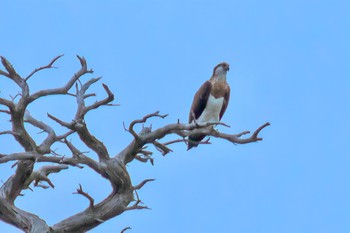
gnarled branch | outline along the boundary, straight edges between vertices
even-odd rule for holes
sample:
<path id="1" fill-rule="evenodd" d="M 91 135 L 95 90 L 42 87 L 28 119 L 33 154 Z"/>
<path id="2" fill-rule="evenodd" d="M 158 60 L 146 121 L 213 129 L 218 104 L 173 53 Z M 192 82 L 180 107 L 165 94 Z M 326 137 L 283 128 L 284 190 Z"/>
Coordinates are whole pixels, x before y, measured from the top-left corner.
<path id="1" fill-rule="evenodd" d="M 143 125 L 152 118 L 165 118 L 168 114 L 162 115 L 158 111 L 144 116 L 131 122 L 127 128 L 124 124 L 124 129 L 132 134 L 133 140 L 122 150 L 114 156 L 110 156 L 108 149 L 103 143 L 89 131 L 84 117 L 87 113 L 102 106 L 113 106 L 114 95 L 106 84 L 102 84 L 106 97 L 89 105 L 85 103 L 87 98 L 96 96 L 96 93 L 86 93 L 92 85 L 99 81 L 101 77 L 88 79 L 87 81 L 81 80 L 84 75 L 92 73 L 92 69 L 88 69 L 85 57 L 76 56 L 80 63 L 80 69 L 62 86 L 58 88 L 40 90 L 32 94 L 27 81 L 41 70 L 54 68 L 54 64 L 62 55 L 51 60 L 47 65 L 34 69 L 25 79 L 20 76 L 8 60 L 1 56 L 2 65 L 6 69 L 0 71 L 0 75 L 15 83 L 21 88 L 21 92 L 8 99 L 0 98 L 0 105 L 6 106 L 0 112 L 10 115 L 12 128 L 3 130 L 0 135 L 7 134 L 12 135 L 22 148 L 23 152 L 4 154 L 0 154 L 0 164 L 15 160 L 16 172 L 0 186 L 0 219 L 27 232 L 48 232 L 52 233 L 67 232 L 85 232 L 95 227 L 109 219 L 119 215 L 128 210 L 143 209 L 150 209 L 140 201 L 137 191 L 153 179 L 146 179 L 133 187 L 126 165 L 135 159 L 142 162 L 150 162 L 154 165 L 153 151 L 146 146 L 159 151 L 164 155 L 172 152 L 171 145 L 178 143 L 188 143 L 188 136 L 199 133 L 226 140 L 233 143 L 240 144 L 255 142 L 262 140 L 259 134 L 269 123 L 264 124 L 258 128 L 249 136 L 249 130 L 236 134 L 222 133 L 212 128 L 218 125 L 230 127 L 222 122 L 217 122 L 202 124 L 195 122 L 193 124 L 181 123 L 179 119 L 175 124 L 168 124 L 152 130 L 152 125 L 148 126 Z M 89 208 L 75 214 L 49 227 L 44 220 L 33 214 L 22 210 L 15 206 L 15 201 L 24 189 L 30 188 L 32 183 L 37 187 L 47 188 L 55 186 L 48 176 L 52 173 L 57 173 L 72 166 L 82 168 L 86 166 L 110 182 L 112 190 L 103 200 L 98 203 L 80 186 L 75 193 L 86 197 L 89 201 Z M 71 122 L 67 122 L 55 116 L 48 114 L 49 118 L 68 131 L 60 135 L 56 134 L 55 127 L 44 121 L 40 121 L 30 114 L 27 108 L 33 101 L 51 95 L 62 95 L 73 96 L 77 102 L 76 112 L 71 117 Z M 85 152 L 78 149 L 77 144 L 67 137 L 76 133 L 82 142 L 99 158 L 95 160 Z M 29 124 L 45 132 L 45 139 L 38 143 L 24 127 Z M 61 155 L 51 147 L 60 143 L 69 149 L 71 155 Z M 35 170 L 33 165 L 37 167 L 41 162 L 52 163 Z M 142 129 L 138 134 L 135 130 L 135 126 L 142 123 Z M 179 139 L 164 139 L 171 135 L 179 136 Z M 74 85 L 75 85 L 75 94 L 69 93 Z M 201 144 L 209 144 L 209 139 L 201 142 Z M 122 232 L 132 228 L 127 227 L 122 230 Z"/>

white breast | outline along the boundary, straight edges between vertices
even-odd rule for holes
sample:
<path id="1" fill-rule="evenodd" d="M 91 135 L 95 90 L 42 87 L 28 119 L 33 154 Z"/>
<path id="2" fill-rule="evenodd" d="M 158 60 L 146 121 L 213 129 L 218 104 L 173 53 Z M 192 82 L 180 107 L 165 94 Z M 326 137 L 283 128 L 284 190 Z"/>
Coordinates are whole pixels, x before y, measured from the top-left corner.
<path id="1" fill-rule="evenodd" d="M 217 122 L 219 122 L 219 115 L 221 111 L 224 99 L 224 97 L 218 98 L 216 98 L 210 94 L 209 98 L 208 99 L 207 104 L 203 112 L 197 120 L 198 123 Z"/>

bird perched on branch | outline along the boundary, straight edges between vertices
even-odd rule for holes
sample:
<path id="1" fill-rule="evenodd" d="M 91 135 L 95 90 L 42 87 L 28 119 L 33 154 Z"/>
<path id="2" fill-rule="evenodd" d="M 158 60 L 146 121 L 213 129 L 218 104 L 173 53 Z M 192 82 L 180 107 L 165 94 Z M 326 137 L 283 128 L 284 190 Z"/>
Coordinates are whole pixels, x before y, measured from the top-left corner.
<path id="1" fill-rule="evenodd" d="M 229 70 L 229 63 L 223 62 L 215 66 L 213 72 L 212 77 L 202 85 L 196 93 L 193 100 L 190 111 L 189 118 L 189 123 L 195 122 L 200 125 L 201 124 L 219 122 L 225 112 L 229 102 L 230 94 L 230 87 L 226 81 L 226 75 Z M 188 150 L 193 147 L 197 147 L 206 135 L 202 134 L 189 135 Z"/>

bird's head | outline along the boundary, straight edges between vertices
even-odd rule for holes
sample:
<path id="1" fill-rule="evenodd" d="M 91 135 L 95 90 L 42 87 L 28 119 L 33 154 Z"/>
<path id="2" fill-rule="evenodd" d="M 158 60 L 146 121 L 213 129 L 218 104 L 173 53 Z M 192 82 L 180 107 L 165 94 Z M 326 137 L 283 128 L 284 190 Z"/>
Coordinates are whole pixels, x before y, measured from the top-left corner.
<path id="1" fill-rule="evenodd" d="M 227 71 L 229 71 L 229 64 L 225 62 L 222 62 L 215 66 L 213 72 L 213 76 L 226 76 Z"/>

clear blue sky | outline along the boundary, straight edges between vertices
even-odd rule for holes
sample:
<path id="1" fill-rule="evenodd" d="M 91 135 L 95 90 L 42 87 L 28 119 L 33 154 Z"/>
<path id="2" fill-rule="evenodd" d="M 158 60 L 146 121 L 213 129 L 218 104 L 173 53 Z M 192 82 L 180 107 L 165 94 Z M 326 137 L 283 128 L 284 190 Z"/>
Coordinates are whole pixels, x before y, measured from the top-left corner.
<path id="1" fill-rule="evenodd" d="M 87 122 L 92 132 L 104 142 L 112 154 L 117 154 L 132 138 L 121 125 L 156 110 L 171 114 L 167 119 L 152 121 L 153 127 L 175 122 L 178 118 L 186 122 L 193 94 L 204 81 L 210 77 L 213 67 L 222 60 L 231 64 L 228 81 L 231 86 L 231 101 L 223 121 L 232 126 L 231 129 L 218 127 L 220 131 L 231 133 L 254 129 L 269 120 L 272 125 L 262 132 L 263 142 L 246 145 L 234 145 L 225 141 L 212 139 L 212 145 L 205 145 L 187 152 L 184 144 L 173 146 L 174 152 L 165 157 L 155 152 L 155 166 L 134 162 L 128 167 L 134 184 L 146 178 L 157 178 L 155 182 L 146 185 L 139 193 L 141 200 L 153 210 L 129 211 L 91 231 L 95 233 L 118 232 L 126 226 L 132 226 L 130 233 L 152 232 L 173 233 L 183 232 L 260 233 L 350 233 L 350 148 L 349 144 L 350 120 L 350 29 L 349 0 L 306 0 L 190 1 L 186 0 L 170 1 L 89 1 L 76 0 L 72 1 L 36 1 L 3 1 L 1 5 L 0 24 L 0 54 L 10 60 L 19 73 L 26 75 L 35 68 L 47 64 L 55 55 L 66 54 L 57 64 L 58 69 L 43 72 L 30 80 L 33 91 L 46 87 L 61 86 L 79 67 L 75 54 L 85 56 L 90 67 L 95 70 L 95 76 L 103 76 L 103 80 L 115 94 L 120 107 L 102 108 L 87 116 Z M 82 169 L 72 168 L 51 176 L 55 189 L 43 190 L 39 188 L 24 191 L 25 197 L 19 197 L 16 203 L 19 207 L 42 216 L 51 225 L 88 206 L 87 199 L 72 194 L 80 183 L 99 202 L 110 190 L 109 184 L 87 168 Z M 35 104 L 29 108 L 33 116 L 53 125 L 58 126 L 46 117 L 46 111 L 68 121 L 74 117 L 75 99 L 52 97 Z M 20 150 L 10 137 L 0 136 L 0 152 L 10 153 Z M 7 80 L 0 78 L 0 97 L 17 94 L 18 88 Z M 4 181 L 14 172 L 10 164 L 0 164 L 0 179 Z M 1 233 L 20 232 L 0 221 Z M 8 129 L 7 117 L 0 113 L 0 131 Z M 94 87 L 99 99 L 105 97 L 100 83 Z M 69 154 L 61 145 L 58 151 Z M 73 142 L 78 142 L 77 137 L 72 137 Z M 30 132 L 39 132 L 29 127 Z"/>

